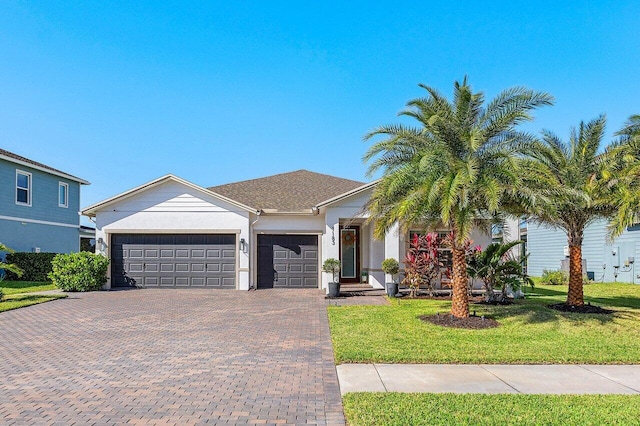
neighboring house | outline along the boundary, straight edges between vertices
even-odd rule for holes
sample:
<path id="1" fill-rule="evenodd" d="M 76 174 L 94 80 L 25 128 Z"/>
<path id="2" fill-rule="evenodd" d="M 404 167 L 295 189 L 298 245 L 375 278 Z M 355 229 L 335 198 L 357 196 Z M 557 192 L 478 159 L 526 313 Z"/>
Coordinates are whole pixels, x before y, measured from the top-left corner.
<path id="1" fill-rule="evenodd" d="M 89 185 L 89 182 L 41 163 L 25 158 L 0 148 L 0 241 L 17 252 L 58 252 L 62 253 L 80 251 L 80 218 L 79 214 L 81 185 Z"/>
<path id="2" fill-rule="evenodd" d="M 127 286 L 162 287 L 209 287 L 245 290 L 252 288 L 326 288 L 331 277 L 321 272 L 321 264 L 328 258 L 339 258 L 342 263 L 340 281 L 344 283 L 367 282 L 375 287 L 384 287 L 385 277 L 380 264 L 385 258 L 392 257 L 402 261 L 408 236 L 394 228 L 381 240 L 374 239 L 364 208 L 376 183 L 366 183 L 301 170 L 293 172 L 208 188 L 201 187 L 172 175 L 165 176 L 84 209 L 82 213 L 96 219 L 96 251 L 111 258 L 111 269 L 107 288 Z M 486 245 L 491 237 L 477 232 L 474 238 L 477 244 Z"/>
<path id="3" fill-rule="evenodd" d="M 636 268 L 636 261 L 640 260 L 640 224 L 629 228 L 613 242 L 607 241 L 607 221 L 601 220 L 588 226 L 585 231 L 582 249 L 584 273 L 596 281 L 615 282 L 640 283 L 640 267 Z M 531 276 L 541 276 L 544 270 L 553 270 L 564 269 L 568 271 L 568 254 L 567 237 L 564 231 L 529 223 L 527 231 L 528 271 Z"/>

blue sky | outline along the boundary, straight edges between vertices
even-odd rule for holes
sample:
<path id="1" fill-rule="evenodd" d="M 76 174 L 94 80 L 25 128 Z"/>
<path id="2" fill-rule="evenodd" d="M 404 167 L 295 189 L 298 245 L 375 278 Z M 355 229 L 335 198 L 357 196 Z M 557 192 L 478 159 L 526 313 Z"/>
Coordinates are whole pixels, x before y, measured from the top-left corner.
<path id="1" fill-rule="evenodd" d="M 429 84 L 450 96 L 453 82 L 467 74 L 474 89 L 484 91 L 489 98 L 510 86 L 521 85 L 554 94 L 557 105 L 538 111 L 536 121 L 526 128 L 536 132 L 545 127 L 565 137 L 571 127 L 605 112 L 609 120 L 608 137 L 633 113 L 640 113 L 640 1 L 543 2 L 375 2 L 320 2 L 314 5 L 285 2 L 88 2 L 79 1 L 15 2 L 7 0 L 0 3 L 0 147 L 85 178 L 93 183 L 82 190 L 83 207 L 170 172 L 205 187 L 305 168 L 361 181 L 367 180 L 361 158 L 368 146 L 361 137 L 378 125 L 398 122 L 396 115 L 408 100 L 424 95 L 417 83 Z"/>

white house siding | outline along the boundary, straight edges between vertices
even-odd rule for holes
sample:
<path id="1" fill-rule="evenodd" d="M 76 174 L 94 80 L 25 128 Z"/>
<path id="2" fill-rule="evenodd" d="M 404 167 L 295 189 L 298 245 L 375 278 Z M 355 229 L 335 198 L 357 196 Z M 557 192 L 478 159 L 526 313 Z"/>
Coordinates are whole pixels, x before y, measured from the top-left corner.
<path id="1" fill-rule="evenodd" d="M 640 283 L 640 278 L 636 277 L 640 272 L 640 267 L 635 266 L 636 261 L 640 259 L 640 227 L 630 228 L 613 242 L 607 242 L 607 222 L 602 220 L 589 225 L 585 231 L 582 249 L 583 258 L 587 265 L 587 271 L 593 272 L 596 281 L 613 282 L 613 281 L 633 283 Z M 564 247 L 568 245 L 566 234 L 561 230 L 557 230 L 529 223 L 528 230 L 529 273 L 533 276 L 541 276 L 544 269 L 551 270 L 556 270 L 560 268 L 562 260 L 566 258 L 564 254 Z M 626 268 L 625 263 L 631 256 L 635 262 Z M 615 275 L 615 265 L 619 266 L 617 279 Z M 614 247 L 617 253 L 613 255 Z"/>
<path id="2" fill-rule="evenodd" d="M 110 235 L 116 233 L 138 233 L 142 234 L 155 233 L 175 234 L 186 233 L 226 233 L 237 234 L 237 241 L 243 238 L 248 242 L 250 238 L 249 227 L 250 213 L 236 206 L 174 181 L 169 181 L 140 192 L 96 212 L 96 240 L 102 239 L 107 245 L 103 248 L 100 244 L 96 244 L 96 250 L 109 257 Z M 249 290 L 249 252 L 237 251 L 237 289 Z M 109 278 L 105 288 L 110 288 L 111 283 Z"/>

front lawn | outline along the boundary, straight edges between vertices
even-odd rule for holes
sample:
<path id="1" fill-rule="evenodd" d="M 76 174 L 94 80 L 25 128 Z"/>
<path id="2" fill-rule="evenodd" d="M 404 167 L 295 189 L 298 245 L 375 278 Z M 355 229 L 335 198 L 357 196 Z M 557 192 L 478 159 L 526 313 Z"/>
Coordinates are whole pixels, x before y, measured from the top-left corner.
<path id="1" fill-rule="evenodd" d="M 336 363 L 358 363 L 375 362 L 398 363 L 505 363 L 513 364 L 576 363 L 598 364 L 640 363 L 640 285 L 622 284 L 591 284 L 585 287 L 586 301 L 616 310 L 613 315 L 590 315 L 563 313 L 549 309 L 545 305 L 565 301 L 567 287 L 537 285 L 534 290 L 527 289 L 527 298 L 508 306 L 471 305 L 471 311 L 496 319 L 500 324 L 498 328 L 478 330 L 453 329 L 422 322 L 418 316 L 450 312 L 450 301 L 418 300 L 402 299 L 392 300 L 392 306 L 332 306 L 328 308 Z"/>
<path id="2" fill-rule="evenodd" d="M 35 292 L 43 291 L 52 290 L 56 289 L 56 286 L 50 282 L 22 281 L 0 281 L 0 288 L 4 293 L 6 295 Z"/>
<path id="3" fill-rule="evenodd" d="M 472 394 L 414 394 L 392 393 L 350 393 L 343 397 L 344 411 L 349 425 L 357 426 L 366 425 L 504 425 L 512 424 L 523 425 L 626 425 L 637 424 L 640 417 L 640 396 L 632 395 L 530 395 L 508 394 L 494 395 Z"/>
<path id="4" fill-rule="evenodd" d="M 20 295 L 5 297 L 0 303 L 0 312 L 16 309 L 49 301 L 67 297 L 67 294 L 55 294 L 53 295 Z"/>

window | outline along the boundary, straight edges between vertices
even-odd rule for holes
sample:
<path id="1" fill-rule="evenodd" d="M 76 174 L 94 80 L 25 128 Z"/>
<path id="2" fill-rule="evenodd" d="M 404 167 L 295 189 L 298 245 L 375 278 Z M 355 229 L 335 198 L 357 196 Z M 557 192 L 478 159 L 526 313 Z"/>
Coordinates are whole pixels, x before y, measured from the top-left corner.
<path id="1" fill-rule="evenodd" d="M 58 197 L 58 202 L 59 207 L 63 207 L 67 208 L 68 206 L 68 185 L 67 183 L 59 182 Z"/>
<path id="2" fill-rule="evenodd" d="M 16 170 L 16 204 L 22 205 L 31 206 L 31 193 L 32 177 L 31 173 Z"/>

